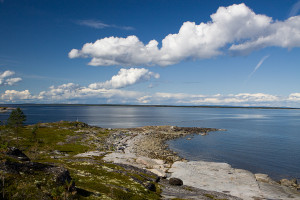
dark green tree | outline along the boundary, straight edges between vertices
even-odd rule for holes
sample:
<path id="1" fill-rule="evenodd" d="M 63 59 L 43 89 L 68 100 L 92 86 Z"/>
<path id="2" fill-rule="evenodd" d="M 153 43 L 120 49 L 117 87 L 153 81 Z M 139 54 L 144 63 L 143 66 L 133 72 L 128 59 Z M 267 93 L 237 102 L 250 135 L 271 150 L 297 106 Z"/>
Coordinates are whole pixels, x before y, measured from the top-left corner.
<path id="1" fill-rule="evenodd" d="M 7 121 L 7 125 L 10 127 L 14 128 L 23 126 L 23 125 L 26 120 L 26 116 L 20 108 L 16 108 L 18 109 L 13 110 L 10 115 Z"/>
<path id="2" fill-rule="evenodd" d="M 20 108 L 16 108 L 18 109 L 13 110 L 10 115 L 7 121 L 7 125 L 11 128 L 13 128 L 17 136 L 17 141 L 18 139 L 18 134 L 20 130 L 20 129 L 23 125 L 26 120 L 26 116 Z"/>

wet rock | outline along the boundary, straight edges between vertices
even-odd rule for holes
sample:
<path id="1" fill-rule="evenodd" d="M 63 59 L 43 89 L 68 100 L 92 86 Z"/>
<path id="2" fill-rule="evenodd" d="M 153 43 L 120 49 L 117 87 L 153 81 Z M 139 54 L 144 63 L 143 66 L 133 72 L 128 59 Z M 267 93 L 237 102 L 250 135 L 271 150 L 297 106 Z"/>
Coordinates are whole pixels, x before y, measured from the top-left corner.
<path id="1" fill-rule="evenodd" d="M 177 178 L 171 178 L 170 177 L 169 182 L 170 185 L 181 186 L 183 185 L 183 181 L 181 179 Z"/>

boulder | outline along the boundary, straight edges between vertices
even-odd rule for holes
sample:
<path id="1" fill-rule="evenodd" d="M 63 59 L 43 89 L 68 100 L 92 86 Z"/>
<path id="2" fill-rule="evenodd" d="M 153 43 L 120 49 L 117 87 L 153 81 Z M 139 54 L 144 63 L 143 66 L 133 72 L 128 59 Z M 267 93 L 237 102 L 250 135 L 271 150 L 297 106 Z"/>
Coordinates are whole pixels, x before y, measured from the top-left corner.
<path id="1" fill-rule="evenodd" d="M 163 171 L 159 169 L 149 169 L 149 171 L 150 171 L 158 176 L 163 177 L 163 178 L 166 177 L 166 173 Z"/>
<path id="2" fill-rule="evenodd" d="M 149 183 L 144 187 L 147 189 L 151 191 L 156 192 L 156 187 L 154 183 Z"/>
<path id="3" fill-rule="evenodd" d="M 74 191 L 75 189 L 75 184 L 73 180 L 72 182 L 72 179 L 68 170 L 62 167 L 58 167 L 52 166 L 54 167 L 47 168 L 46 171 L 47 172 L 53 175 L 53 178 L 57 185 L 62 186 L 67 184 L 69 188 L 68 187 L 69 191 Z"/>
<path id="4" fill-rule="evenodd" d="M 297 179 L 290 179 L 292 180 L 285 179 L 281 179 L 280 182 L 281 185 L 291 187 L 289 186 L 296 187 L 297 187 Z"/>
<path id="5" fill-rule="evenodd" d="M 157 165 L 157 162 L 149 158 L 143 157 L 139 157 L 136 159 L 136 163 L 140 164 L 145 165 L 146 168 L 154 168 L 155 165 Z"/>
<path id="6" fill-rule="evenodd" d="M 255 177 L 257 181 L 268 183 L 273 183 L 271 184 L 277 183 L 271 179 L 267 174 L 263 174 L 257 173 L 259 174 L 255 174 Z"/>
<path id="7" fill-rule="evenodd" d="M 171 178 L 170 177 L 169 182 L 170 185 L 181 186 L 183 185 L 183 181 L 181 179 L 177 178 Z"/>
<path id="8" fill-rule="evenodd" d="M 30 160 L 22 151 L 15 147 L 10 147 L 6 153 L 6 154 L 15 158 L 21 161 L 30 161 Z"/>
<path id="9" fill-rule="evenodd" d="M 12 158 L 15 158 L 15 160 L 11 159 L 7 159 L 5 162 L 1 162 L 0 165 L 0 169 L 7 173 L 18 174 L 24 173 L 29 175 L 37 173 L 46 173 L 44 174 L 50 176 L 53 181 L 56 185 L 61 186 L 63 185 L 68 187 L 69 191 L 74 191 L 76 190 L 74 181 L 72 181 L 72 179 L 68 170 L 63 167 L 56 166 L 48 164 L 41 163 L 35 162 L 31 162 L 29 158 L 20 150 L 14 147 L 10 147 L 8 151 L 7 150 L 6 155 Z"/>

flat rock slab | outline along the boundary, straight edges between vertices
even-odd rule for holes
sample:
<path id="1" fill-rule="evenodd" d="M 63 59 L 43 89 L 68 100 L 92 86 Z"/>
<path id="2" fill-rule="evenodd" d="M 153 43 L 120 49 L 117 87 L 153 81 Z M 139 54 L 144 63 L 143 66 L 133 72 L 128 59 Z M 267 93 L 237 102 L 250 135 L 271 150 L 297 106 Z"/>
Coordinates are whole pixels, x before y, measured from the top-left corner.
<path id="1" fill-rule="evenodd" d="M 74 157 L 91 157 L 98 156 L 102 156 L 106 154 L 106 152 L 96 151 L 91 151 L 87 152 L 75 155 Z"/>
<path id="2" fill-rule="evenodd" d="M 222 193 L 217 192 L 213 191 L 209 191 L 189 186 L 184 186 L 186 185 L 180 186 L 176 186 L 170 185 L 168 180 L 166 179 L 161 179 L 160 183 L 162 186 L 162 191 L 161 195 L 163 200 L 178 199 L 200 200 L 213 200 L 211 199 L 220 200 L 243 200 L 240 198 L 236 197 Z"/>
<path id="3" fill-rule="evenodd" d="M 183 180 L 183 184 L 206 190 L 221 192 L 235 196 L 246 200 L 261 199 L 285 199 L 283 200 L 292 199 L 300 199 L 300 195 L 297 191 L 293 191 L 279 185 L 276 185 L 260 182 L 257 181 L 254 174 L 246 170 L 232 168 L 229 164 L 224 163 L 220 163 L 200 161 L 196 161 L 184 162 L 179 161 L 174 163 L 169 171 L 172 173 L 171 177 L 175 177 Z"/>

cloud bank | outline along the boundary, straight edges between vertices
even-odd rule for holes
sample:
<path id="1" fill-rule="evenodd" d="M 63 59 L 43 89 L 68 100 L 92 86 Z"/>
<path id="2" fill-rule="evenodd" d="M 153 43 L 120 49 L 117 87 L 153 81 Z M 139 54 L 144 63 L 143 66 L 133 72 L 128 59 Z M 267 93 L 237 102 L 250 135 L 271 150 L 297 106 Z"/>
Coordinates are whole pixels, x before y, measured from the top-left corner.
<path id="1" fill-rule="evenodd" d="M 42 91 L 36 98 L 40 100 L 45 100 L 45 99 L 53 101 L 68 100 L 77 99 L 75 100 L 82 99 L 97 98 L 106 99 L 110 101 L 114 98 L 119 99 L 123 99 L 134 98 L 138 97 L 139 92 L 130 91 L 124 90 L 118 90 L 118 89 L 127 87 L 139 83 L 148 81 L 152 78 L 159 79 L 160 75 L 143 68 L 133 68 L 127 69 L 121 68 L 118 74 L 113 76 L 110 80 L 103 82 L 91 83 L 88 87 L 84 87 L 74 83 L 70 83 L 61 85 L 56 87 L 55 86 L 51 86 L 48 91 Z"/>
<path id="2" fill-rule="evenodd" d="M 192 59 L 206 59 L 221 55 L 228 54 L 244 55 L 256 50 L 267 47 L 273 47 L 292 48 L 300 46 L 300 16 L 291 17 L 284 21 L 275 21 L 270 17 L 255 13 L 243 3 L 236 5 L 236 4 L 226 7 L 220 7 L 215 13 L 211 15 L 211 22 L 197 24 L 194 22 L 184 22 L 178 33 L 168 35 L 163 39 L 161 48 L 158 48 L 158 41 L 152 40 L 145 45 L 138 37 L 133 35 L 126 38 L 112 37 L 108 37 L 98 40 L 93 43 L 85 43 L 81 49 L 72 49 L 69 53 L 69 58 L 92 58 L 88 65 L 97 66 L 109 66 L 113 65 L 128 66 L 150 66 L 154 65 L 165 66 L 175 64 L 183 60 Z"/>
<path id="3" fill-rule="evenodd" d="M 219 94 L 212 95 L 179 93 L 169 93 L 163 92 L 149 93 L 149 90 L 139 91 L 130 91 L 129 86 L 154 79 L 159 78 L 159 74 L 155 73 L 143 68 L 135 68 L 125 69 L 123 68 L 115 75 L 111 79 L 104 82 L 93 83 L 87 86 L 82 86 L 75 83 L 68 83 L 56 86 L 52 86 L 48 89 L 37 94 L 31 94 L 29 90 L 18 91 L 14 90 L 6 90 L 4 93 L 0 94 L 0 103 L 85 103 L 105 103 L 128 104 L 146 104 L 169 105 L 220 105 L 243 106 L 281 106 L 300 107 L 300 93 L 292 93 L 286 97 L 261 93 L 244 93 L 223 95 Z M 0 74 L 0 78 L 5 80 L 4 82 L 8 83 L 10 78 L 6 78 L 12 76 L 15 72 L 9 71 Z"/>
<path id="4" fill-rule="evenodd" d="M 22 79 L 18 77 L 16 78 L 8 78 L 14 75 L 15 73 L 15 72 L 7 70 L 7 71 L 2 72 L 4 73 L 0 73 L 0 86 L 4 86 L 7 85 L 11 86 L 18 82 L 20 82 Z"/>
<path id="5" fill-rule="evenodd" d="M 167 93 L 159 92 L 151 94 L 144 92 L 116 89 L 106 89 L 104 88 L 94 89 L 73 83 L 69 83 L 53 87 L 55 86 L 50 87 L 48 91 L 43 91 L 36 95 L 31 94 L 28 90 L 21 91 L 7 90 L 2 94 L 0 94 L 0 103 L 26 103 L 30 102 L 41 103 L 101 103 L 130 104 L 175 105 L 189 105 L 193 106 L 198 105 L 214 105 L 237 106 L 269 106 L 280 107 L 284 106 L 289 107 L 300 107 L 300 93 L 293 93 L 287 96 L 282 96 L 260 93 L 243 93 L 222 95 L 220 94 L 210 95 L 198 94 L 176 93 Z"/>

